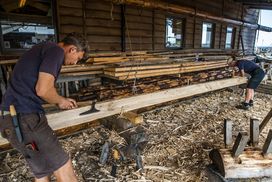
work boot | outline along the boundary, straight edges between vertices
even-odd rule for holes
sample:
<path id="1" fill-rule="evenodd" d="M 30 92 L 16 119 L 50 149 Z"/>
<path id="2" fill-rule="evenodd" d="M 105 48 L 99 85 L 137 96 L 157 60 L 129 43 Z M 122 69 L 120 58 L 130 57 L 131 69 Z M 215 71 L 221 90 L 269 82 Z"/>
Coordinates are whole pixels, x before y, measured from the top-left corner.
<path id="1" fill-rule="evenodd" d="M 240 105 L 236 106 L 237 109 L 249 110 L 250 106 L 250 104 L 246 102 L 244 102 Z"/>
<path id="2" fill-rule="evenodd" d="M 250 107 L 253 107 L 253 100 L 250 100 L 249 103 Z"/>

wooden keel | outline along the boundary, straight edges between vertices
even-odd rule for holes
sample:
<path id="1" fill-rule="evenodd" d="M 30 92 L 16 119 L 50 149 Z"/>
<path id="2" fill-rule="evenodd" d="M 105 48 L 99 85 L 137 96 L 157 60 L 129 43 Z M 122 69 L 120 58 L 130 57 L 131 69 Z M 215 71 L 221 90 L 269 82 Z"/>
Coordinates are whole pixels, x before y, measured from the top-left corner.
<path id="1" fill-rule="evenodd" d="M 61 129 L 81 124 L 95 120 L 122 113 L 163 103 L 171 101 L 205 93 L 213 91 L 246 83 L 247 79 L 240 77 L 235 78 L 221 80 L 181 87 L 170 89 L 165 90 L 152 93 L 146 94 L 105 102 L 97 103 L 96 108 L 100 110 L 99 112 L 87 115 L 80 116 L 79 114 L 86 111 L 90 109 L 90 106 L 83 107 L 75 109 L 47 115 L 49 125 L 55 130 Z M 6 139 L 0 138 L 0 146 L 8 143 Z"/>

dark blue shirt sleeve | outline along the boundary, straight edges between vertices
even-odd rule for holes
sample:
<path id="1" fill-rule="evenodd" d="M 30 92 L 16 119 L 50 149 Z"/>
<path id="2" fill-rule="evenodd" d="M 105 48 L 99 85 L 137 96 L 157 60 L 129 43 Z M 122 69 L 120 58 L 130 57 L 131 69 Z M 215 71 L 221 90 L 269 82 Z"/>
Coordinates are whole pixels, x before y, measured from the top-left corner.
<path id="1" fill-rule="evenodd" d="M 48 48 L 44 48 L 41 55 L 42 59 L 41 66 L 40 64 L 39 72 L 43 72 L 48 73 L 54 76 L 56 80 L 56 78 L 57 78 L 62 65 L 64 60 L 64 52 L 61 47 L 55 46 L 51 46 Z"/>
<path id="2" fill-rule="evenodd" d="M 239 70 L 244 70 L 244 61 L 238 61 L 237 68 L 238 66 Z"/>

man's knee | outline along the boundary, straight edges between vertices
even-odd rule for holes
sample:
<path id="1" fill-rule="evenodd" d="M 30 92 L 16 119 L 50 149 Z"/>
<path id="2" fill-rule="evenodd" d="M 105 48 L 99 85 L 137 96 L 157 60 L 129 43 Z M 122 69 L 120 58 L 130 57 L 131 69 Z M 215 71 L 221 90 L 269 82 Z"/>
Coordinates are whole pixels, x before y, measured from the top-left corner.
<path id="1" fill-rule="evenodd" d="M 49 182 L 49 177 L 45 176 L 47 177 L 39 178 L 40 179 L 36 178 L 35 177 L 35 182 Z"/>
<path id="2" fill-rule="evenodd" d="M 72 163 L 70 158 L 64 165 L 54 172 L 55 177 L 56 175 L 57 181 L 73 182 L 77 182 L 77 179 L 73 169 Z"/>

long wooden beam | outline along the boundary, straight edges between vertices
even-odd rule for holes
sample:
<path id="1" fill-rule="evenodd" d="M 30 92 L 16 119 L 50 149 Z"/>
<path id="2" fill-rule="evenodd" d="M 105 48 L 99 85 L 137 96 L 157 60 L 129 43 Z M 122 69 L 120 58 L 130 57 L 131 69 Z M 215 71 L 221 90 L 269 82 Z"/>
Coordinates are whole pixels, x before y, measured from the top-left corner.
<path id="1" fill-rule="evenodd" d="M 201 94 L 221 89 L 246 83 L 246 79 L 241 77 L 234 78 L 221 80 L 181 87 L 177 88 L 160 91 L 153 93 L 140 95 L 122 99 L 105 102 L 98 103 L 96 107 L 100 110 L 99 112 L 87 115 L 80 116 L 79 114 L 86 111 L 90 109 L 90 106 L 83 107 L 72 110 L 64 111 L 57 113 L 47 115 L 48 121 L 50 126 L 55 130 L 63 129 L 64 128 L 74 126 L 99 119 L 118 114 L 142 108 L 159 104 L 179 99 Z M 0 137 L 0 146 L 8 144 L 6 140 Z"/>
<path id="2" fill-rule="evenodd" d="M 238 20 L 231 19 L 223 17 L 213 15 L 206 12 L 195 11 L 195 9 L 194 8 L 186 7 L 179 5 L 171 3 L 160 1 L 162 0 L 106 0 L 114 3 L 121 4 L 125 4 L 137 6 L 142 6 L 140 7 L 159 9 L 171 12 L 178 13 L 183 13 L 188 14 L 207 19 L 209 19 L 217 21 L 229 23 L 241 26 L 242 25 L 246 27 L 248 27 L 252 29 L 258 29 L 262 31 L 266 31 L 271 32 L 272 28 L 258 25 L 259 24 L 254 24 Z"/>

